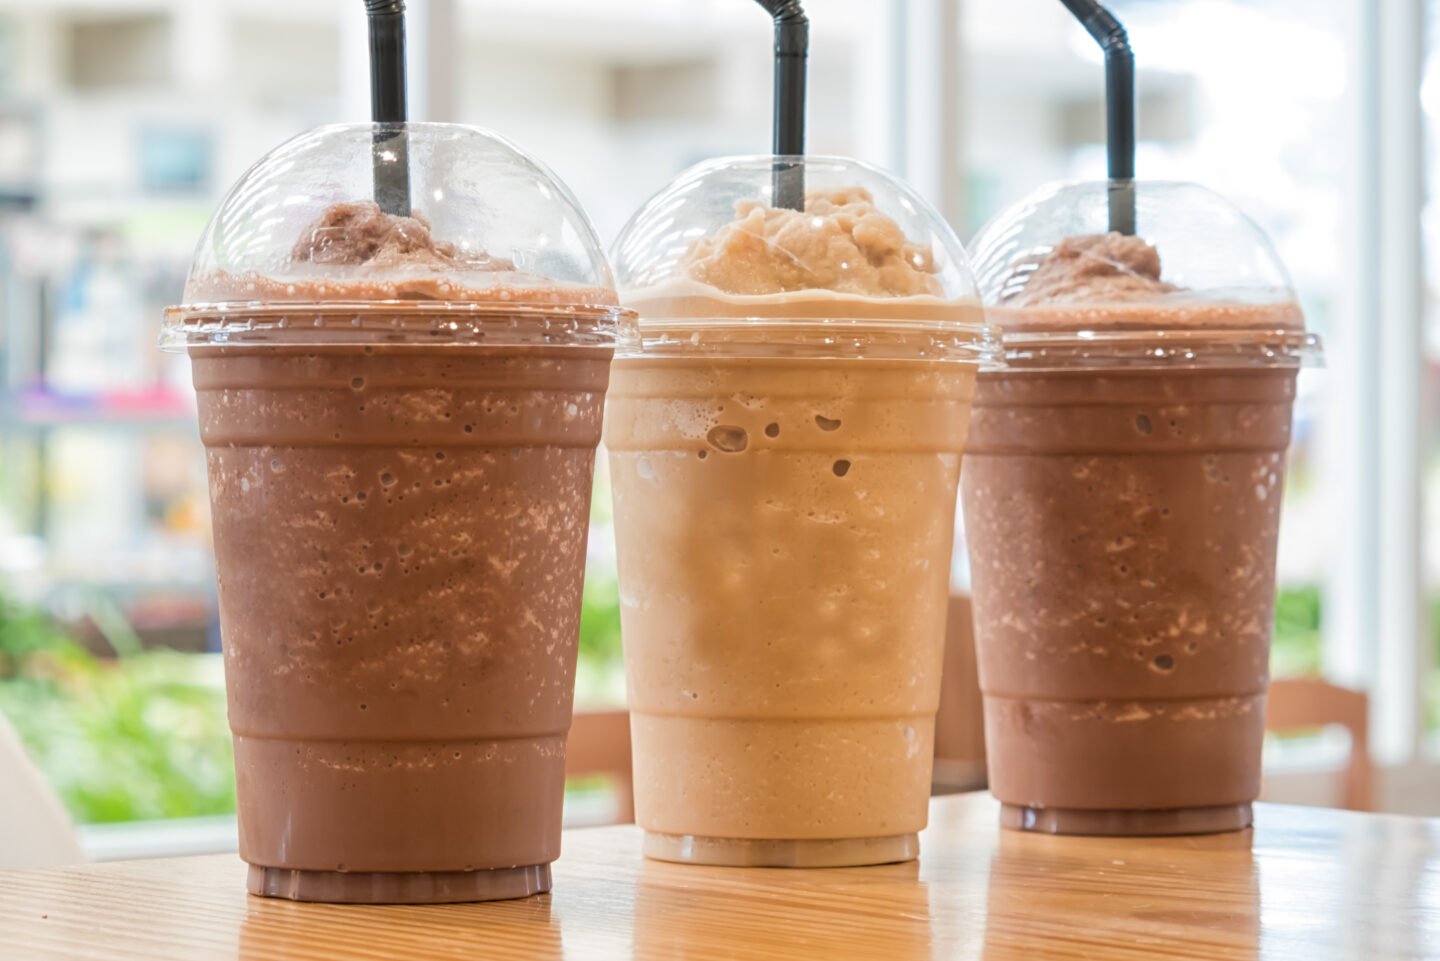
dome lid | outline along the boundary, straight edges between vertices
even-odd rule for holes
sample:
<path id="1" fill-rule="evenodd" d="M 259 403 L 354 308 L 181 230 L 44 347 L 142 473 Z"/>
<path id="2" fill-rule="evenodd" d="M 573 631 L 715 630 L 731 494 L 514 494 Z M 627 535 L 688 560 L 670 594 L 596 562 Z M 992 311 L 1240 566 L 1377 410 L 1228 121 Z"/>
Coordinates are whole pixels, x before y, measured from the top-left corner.
<path id="1" fill-rule="evenodd" d="M 782 298 L 799 301 L 816 294 L 877 303 L 881 314 L 893 313 L 883 302 L 914 298 L 964 305 L 979 301 L 964 247 L 937 211 L 906 185 L 872 166 L 848 158 L 748 156 L 717 159 L 690 168 L 646 203 L 623 230 L 613 249 L 622 298 L 650 303 L 677 290 L 704 292 L 758 308 Z M 776 177 L 798 175 L 805 181 L 806 209 L 800 212 L 771 206 Z M 652 309 L 643 320 L 660 319 Z"/>
<path id="2" fill-rule="evenodd" d="M 467 318 L 501 310 L 513 315 L 565 312 L 576 330 L 609 336 L 618 316 L 613 276 L 595 231 L 568 188 L 543 165 L 515 145 L 490 131 L 462 125 L 410 123 L 397 125 L 348 124 L 319 127 L 285 142 L 255 163 L 224 196 L 198 244 L 181 307 L 169 310 L 161 345 L 172 347 L 229 338 L 226 332 L 279 329 L 301 312 L 323 327 L 329 314 L 355 315 L 355 305 L 389 305 L 391 327 L 397 313 L 407 318 L 403 326 L 434 326 L 434 313 L 446 311 L 449 325 L 474 326 Z M 374 200 L 377 176 L 408 166 L 409 216 L 385 212 Z"/>
<path id="3" fill-rule="evenodd" d="M 989 321 L 1004 330 L 1007 362 L 1034 362 L 1040 350 L 1051 361 L 1073 348 L 1078 358 L 1093 363 L 1109 350 L 1118 357 L 1154 361 L 1286 364 L 1317 360 L 1320 340 L 1304 332 L 1304 318 L 1285 268 L 1266 234 L 1228 199 L 1191 182 L 1139 182 L 1135 183 L 1136 233 L 1132 236 L 1108 231 L 1110 186 L 1106 181 L 1048 186 L 998 214 L 975 238 L 976 272 Z"/>
<path id="4" fill-rule="evenodd" d="M 688 169 L 643 206 L 623 230 L 613 249 L 622 302 L 637 311 L 642 353 L 748 349 L 811 355 L 926 356 L 986 363 L 998 353 L 998 340 L 986 325 L 965 249 L 938 212 L 906 185 L 874 167 L 844 157 L 750 156 L 717 159 Z M 772 206 L 778 180 L 802 178 L 806 205 L 802 211 Z"/>

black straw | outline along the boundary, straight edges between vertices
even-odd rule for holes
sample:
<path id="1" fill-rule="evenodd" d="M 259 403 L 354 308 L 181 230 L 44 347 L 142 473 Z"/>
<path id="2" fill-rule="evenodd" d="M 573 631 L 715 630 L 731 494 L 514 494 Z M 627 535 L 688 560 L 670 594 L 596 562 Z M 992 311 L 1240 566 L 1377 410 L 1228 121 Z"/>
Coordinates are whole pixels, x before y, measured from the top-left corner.
<path id="1" fill-rule="evenodd" d="M 802 156 L 805 150 L 806 73 L 808 54 L 808 19 L 802 9 L 800 0 L 756 0 L 773 17 L 775 51 L 774 88 L 773 153 L 778 156 Z M 772 206 L 798 210 L 804 209 L 804 168 L 798 163 L 775 163 Z"/>
<path id="2" fill-rule="evenodd" d="M 1136 110 L 1134 83 L 1134 60 L 1127 33 L 1121 23 L 1096 0 L 1060 0 L 1100 45 L 1104 55 L 1106 82 L 1106 118 L 1109 189 L 1109 226 L 1112 231 L 1133 236 L 1136 229 L 1135 190 Z"/>
<path id="3" fill-rule="evenodd" d="M 377 127 L 373 137 L 372 160 L 375 201 L 385 213 L 403 217 L 411 215 L 408 151 L 408 139 L 404 127 L 407 117 L 404 0 L 365 0 L 369 26 L 370 70 L 372 118 Z"/>

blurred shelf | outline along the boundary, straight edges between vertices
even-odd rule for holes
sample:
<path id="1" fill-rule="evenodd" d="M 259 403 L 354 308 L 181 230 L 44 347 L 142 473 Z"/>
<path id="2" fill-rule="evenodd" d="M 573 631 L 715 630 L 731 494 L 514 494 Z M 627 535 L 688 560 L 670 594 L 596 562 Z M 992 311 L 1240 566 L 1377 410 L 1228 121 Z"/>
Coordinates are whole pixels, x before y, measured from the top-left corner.
<path id="1" fill-rule="evenodd" d="M 196 563 L 182 568 L 158 569 L 138 573 L 120 566 L 115 571 L 99 574 L 89 571 L 80 571 L 64 565 L 57 565 L 42 572 L 43 579 L 49 584 L 80 591 L 96 591 L 120 598 L 147 597 L 171 594 L 188 597 L 215 595 L 214 576 L 208 566 Z"/>
<path id="2" fill-rule="evenodd" d="M 195 417 L 190 397 L 177 392 L 160 390 L 99 392 L 91 394 L 69 393 L 40 389 L 0 392 L 0 431 L 30 431 L 75 426 L 157 429 L 193 429 Z"/>

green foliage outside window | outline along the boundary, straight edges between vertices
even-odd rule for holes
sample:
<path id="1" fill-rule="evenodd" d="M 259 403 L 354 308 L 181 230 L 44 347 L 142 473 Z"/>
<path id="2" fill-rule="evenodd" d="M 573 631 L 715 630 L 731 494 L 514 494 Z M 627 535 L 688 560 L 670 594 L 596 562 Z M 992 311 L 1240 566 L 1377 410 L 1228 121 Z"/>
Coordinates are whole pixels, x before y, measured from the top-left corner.
<path id="1" fill-rule="evenodd" d="M 1271 671 L 1276 676 L 1294 676 L 1317 675 L 1321 672 L 1321 594 L 1318 585 L 1281 588 L 1277 595 L 1271 657 Z"/>
<path id="2" fill-rule="evenodd" d="M 219 657 L 160 650 L 127 649 L 116 657 L 95 657 L 38 612 L 0 597 L 0 713 L 5 714 L 78 823 L 96 823 L 227 814 L 235 810 L 233 764 Z M 584 685 L 596 700 L 612 699 L 620 664 L 618 596 L 613 581 L 586 583 L 580 644 Z"/>
<path id="3" fill-rule="evenodd" d="M 232 758 L 218 658 L 120 646 L 126 653 L 101 659 L 88 652 L 37 612 L 0 598 L 0 710 L 10 718 L 32 755 L 78 822 L 91 823 L 224 814 L 235 810 Z M 595 577 L 586 583 L 580 642 L 580 700 L 603 701 L 622 689 L 618 592 L 613 578 Z M 1283 589 L 1278 598 L 1272 667 L 1277 675 L 1319 672 L 1321 601 L 1318 586 Z M 1431 723 L 1440 726 L 1440 703 L 1431 699 Z M 1434 624 L 1440 625 L 1440 599 L 1434 599 Z"/>
<path id="4" fill-rule="evenodd" d="M 37 614 L 0 598 L 0 707 L 77 821 L 91 823 L 223 814 L 234 810 L 234 778 L 222 687 L 216 683 L 214 659 L 160 650 L 135 652 L 116 658 L 97 658 Z"/>

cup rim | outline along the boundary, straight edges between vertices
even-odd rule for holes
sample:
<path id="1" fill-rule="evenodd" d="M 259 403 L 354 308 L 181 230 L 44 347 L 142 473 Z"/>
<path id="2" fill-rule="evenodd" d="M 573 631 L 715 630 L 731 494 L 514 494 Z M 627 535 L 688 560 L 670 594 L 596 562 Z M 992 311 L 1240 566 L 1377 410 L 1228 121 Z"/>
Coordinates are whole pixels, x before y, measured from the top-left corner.
<path id="1" fill-rule="evenodd" d="M 785 318 L 773 317 L 709 317 L 648 320 L 624 331 L 619 342 L 619 356 L 629 358 L 672 357 L 720 357 L 938 361 L 967 363 L 988 369 L 1003 365 L 1003 348 L 1000 328 L 982 323 L 961 323 L 951 320 L 907 320 L 856 318 Z"/>
<path id="2" fill-rule="evenodd" d="M 1319 335 L 1298 329 L 1229 328 L 1224 330 L 1188 329 L 1040 331 L 1007 331 L 1003 336 L 1005 365 L 1017 369 L 1069 369 L 1095 367 L 1159 368 L 1244 367 L 1324 367 L 1323 342 Z"/>
<path id="3" fill-rule="evenodd" d="M 334 300 L 321 303 L 298 301 L 196 303 L 166 307 L 159 342 L 160 350 L 178 353 L 196 345 L 275 346 L 293 342 L 316 346 L 327 343 L 391 343 L 399 345 L 498 346 L 510 343 L 572 344 L 578 346 L 611 346 L 629 336 L 638 322 L 634 311 L 619 306 L 583 304 L 488 303 L 434 300 Z"/>

